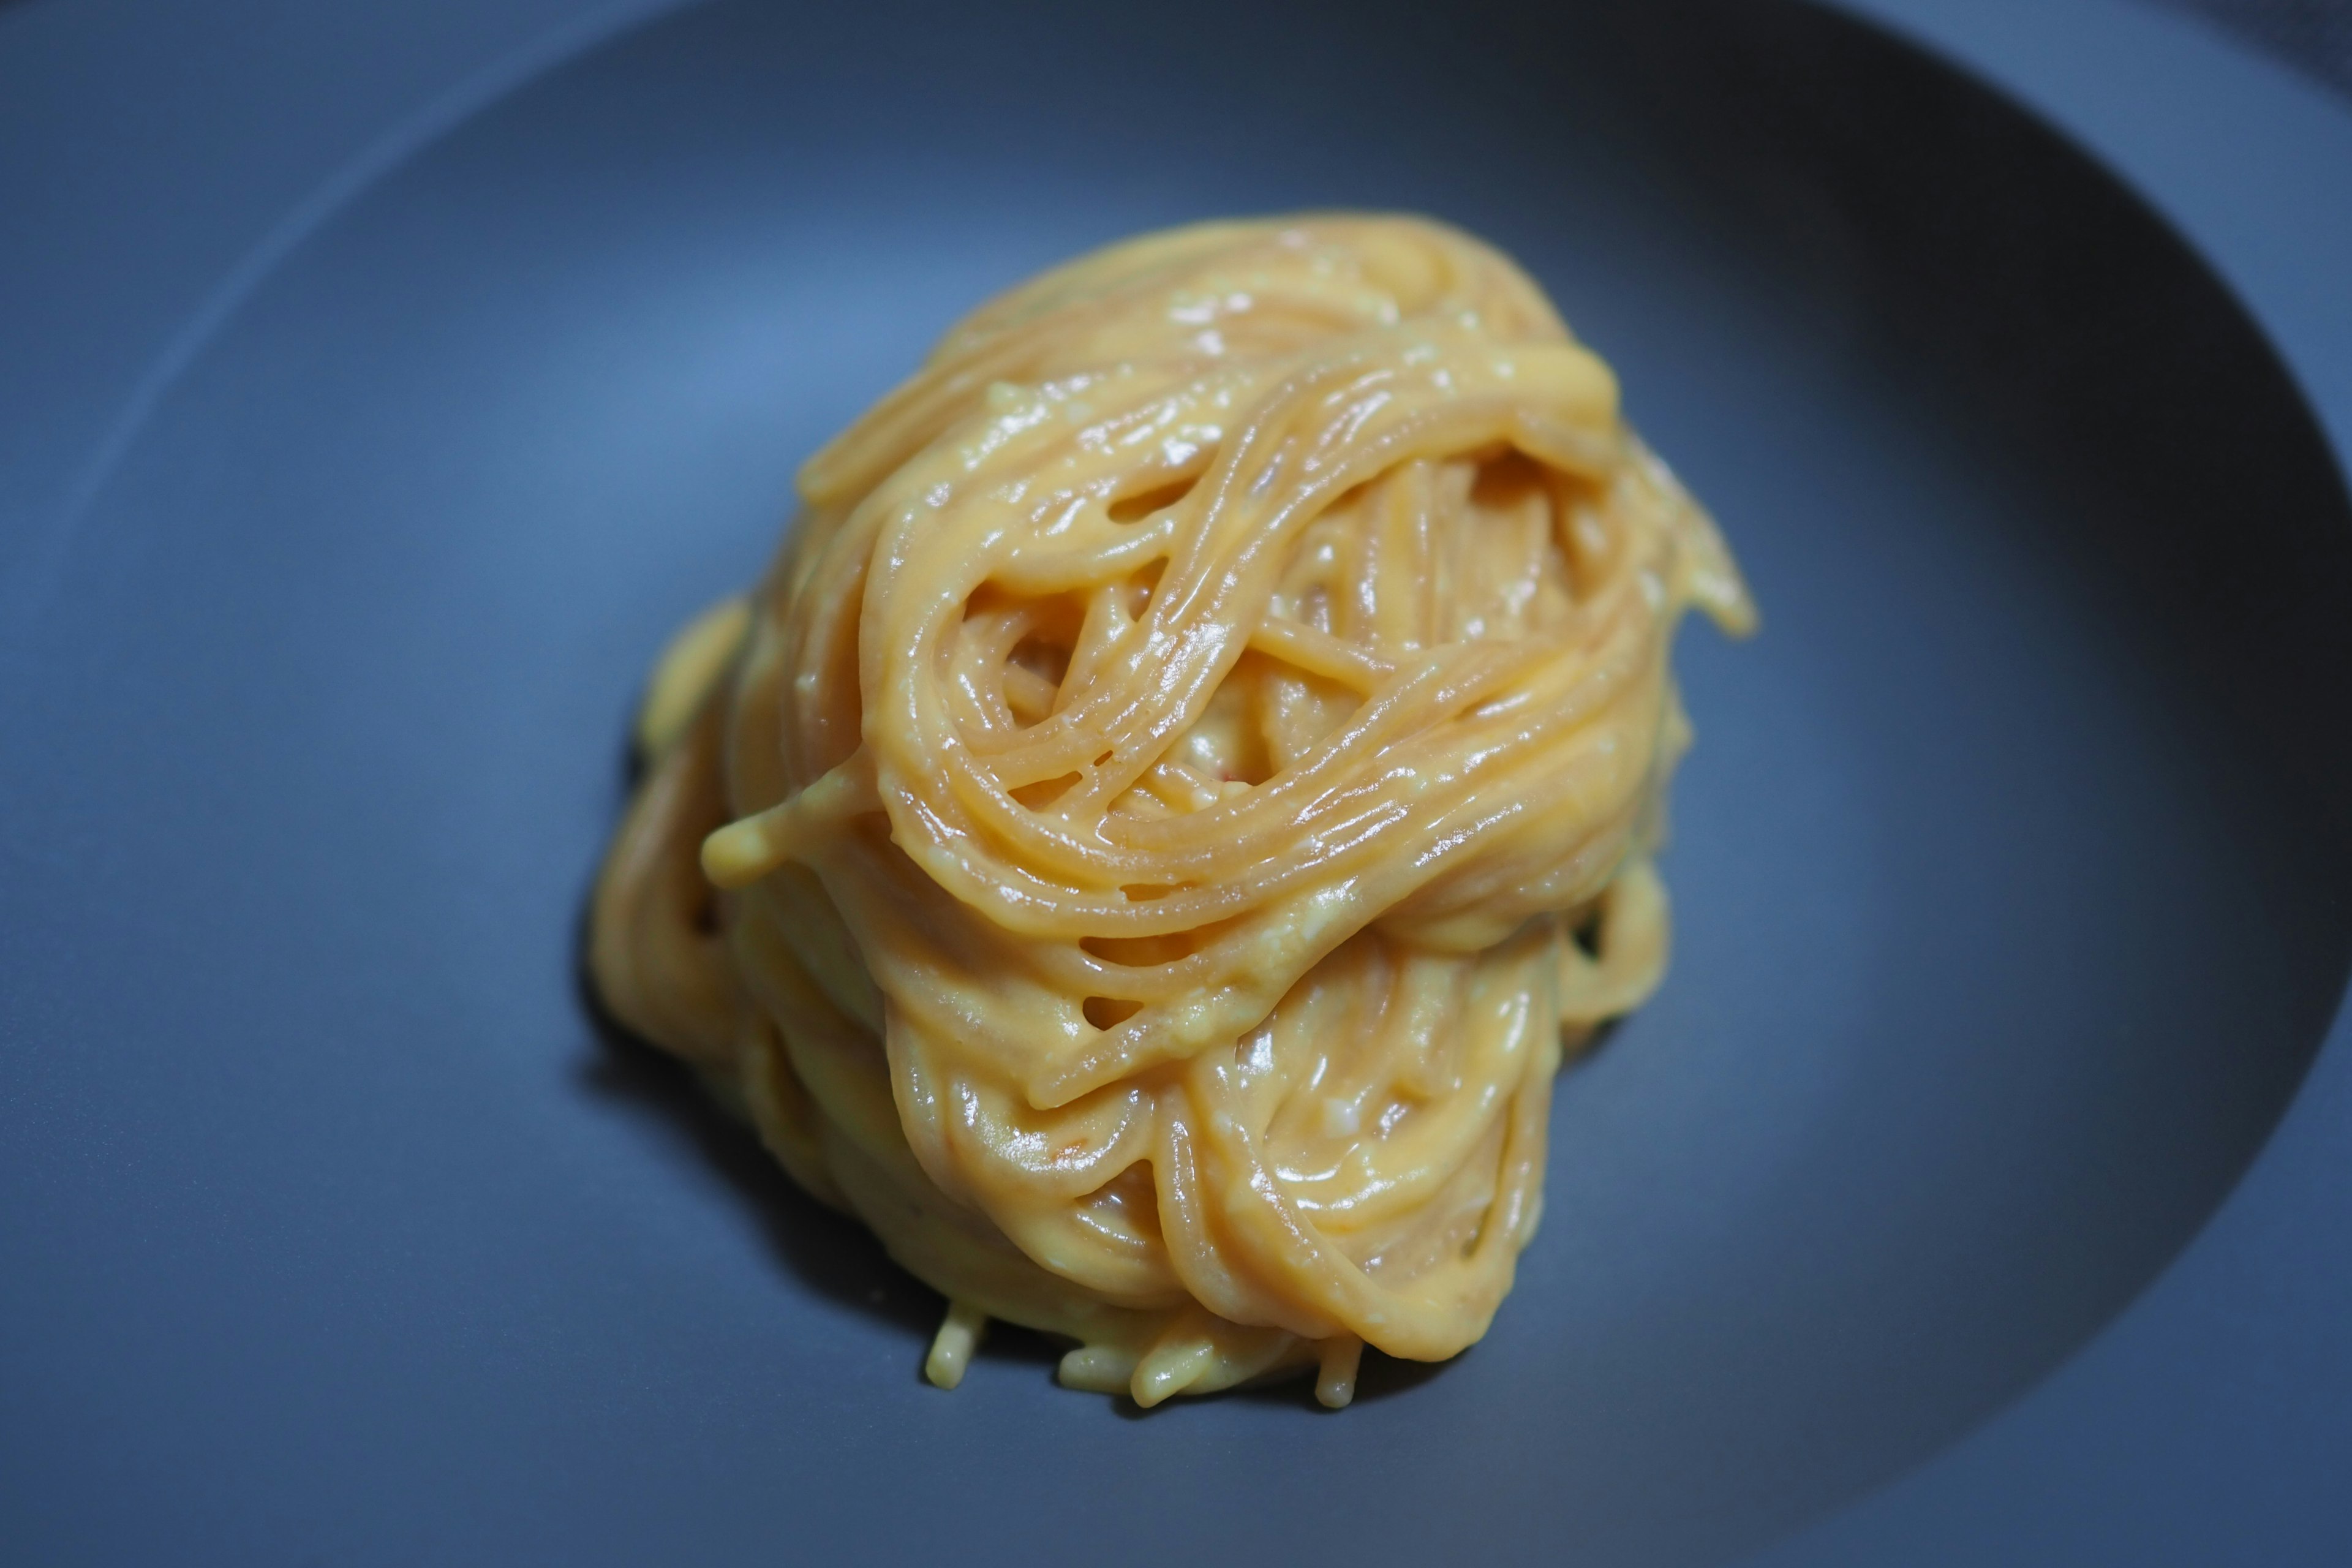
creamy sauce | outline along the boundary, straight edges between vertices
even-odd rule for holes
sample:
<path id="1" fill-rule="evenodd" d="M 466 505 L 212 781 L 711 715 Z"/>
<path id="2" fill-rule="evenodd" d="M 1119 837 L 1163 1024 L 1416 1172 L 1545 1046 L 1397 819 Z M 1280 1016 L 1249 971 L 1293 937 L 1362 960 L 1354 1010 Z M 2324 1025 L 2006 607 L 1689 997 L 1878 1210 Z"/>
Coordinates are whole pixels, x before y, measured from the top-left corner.
<path id="1" fill-rule="evenodd" d="M 654 677 L 639 730 L 648 771 L 598 888 L 591 959 L 600 991 L 624 1022 L 703 1068 L 803 1187 L 859 1217 L 951 1303 L 926 1370 L 951 1388 L 991 1317 L 1071 1338 L 1061 1381 L 1153 1404 L 1281 1371 L 1312 1372 L 1326 1405 L 1349 1399 L 1362 1345 L 1425 1361 L 1453 1355 L 1485 1333 L 1538 1221 L 1550 1086 L 1565 1050 L 1649 994 L 1666 961 L 1666 903 L 1650 861 L 1663 788 L 1687 736 L 1666 661 L 1679 614 L 1695 603 L 1735 632 L 1753 622 L 1746 592 L 1710 521 L 1621 419 L 1615 379 L 1508 259 L 1462 233 L 1414 218 L 1318 216 L 1189 227 L 1125 242 L 1055 269 L 984 306 L 951 331 L 926 364 L 804 467 L 802 517 L 764 583 L 683 632 Z"/>

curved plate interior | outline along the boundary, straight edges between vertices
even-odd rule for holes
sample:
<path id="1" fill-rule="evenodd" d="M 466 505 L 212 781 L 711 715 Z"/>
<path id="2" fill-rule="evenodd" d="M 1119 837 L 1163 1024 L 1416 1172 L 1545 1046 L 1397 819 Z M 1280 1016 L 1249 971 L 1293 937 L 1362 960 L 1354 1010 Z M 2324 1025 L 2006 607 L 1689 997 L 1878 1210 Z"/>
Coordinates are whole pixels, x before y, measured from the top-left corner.
<path id="1" fill-rule="evenodd" d="M 838 1558 L 1421 1561 L 1471 1551 L 1599 1564 L 1719 1562 L 1922 1458 L 2016 1394 L 2111 1316 L 2183 1244 L 2250 1158 L 2294 1086 L 2346 978 L 2352 527 L 2327 452 L 2263 342 L 2200 264 L 2099 171 L 1990 95 L 1857 25 L 1795 5 L 1359 6 L 1345 28 L 1250 6 L 990 8 L 869 4 L 704 8 L 632 35 L 523 89 L 384 180 L 290 258 L 172 390 L 89 511 L 16 651 L 0 776 L 10 852 L 0 984 L 16 1047 L 0 1111 L 0 1321 L 23 1346 L 0 1464 L 58 1556 L 356 1562 Z M 1697 742 L 1676 796 L 1677 964 L 1662 996 L 1560 1085 L 1546 1226 L 1489 1340 L 1443 1370 L 1374 1367 L 1358 1407 L 1331 1418 L 1289 1390 L 1136 1413 L 1052 1388 L 1045 1347 L 1006 1334 L 952 1397 L 917 1381 L 936 1302 L 786 1184 L 671 1068 L 595 1032 L 574 980 L 578 904 L 621 799 L 624 721 L 650 654 L 681 617 L 763 566 L 800 458 L 908 369 L 954 313 L 1044 263 L 1139 227 L 1303 205 L 1419 207 L 1485 233 L 1523 258 L 1621 373 L 1635 420 L 1721 516 L 1766 609 L 1755 643 L 1682 642 Z"/>

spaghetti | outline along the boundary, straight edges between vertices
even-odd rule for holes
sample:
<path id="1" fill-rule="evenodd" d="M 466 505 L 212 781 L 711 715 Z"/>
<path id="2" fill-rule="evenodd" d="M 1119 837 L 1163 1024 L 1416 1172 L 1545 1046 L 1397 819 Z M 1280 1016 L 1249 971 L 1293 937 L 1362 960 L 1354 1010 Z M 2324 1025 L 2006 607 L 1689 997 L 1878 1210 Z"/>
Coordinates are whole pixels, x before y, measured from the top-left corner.
<path id="1" fill-rule="evenodd" d="M 765 582 L 683 632 L 656 670 L 639 725 L 646 773 L 595 893 L 590 963 L 618 1017 L 698 1068 L 810 1193 L 858 1216 L 950 1303 L 926 1371 L 951 1387 L 991 1318 L 1069 1338 L 1060 1381 L 1142 1404 L 1310 1367 L 1326 1405 L 1349 1399 L 1362 1345 L 1416 1360 L 1450 1357 L 1485 1332 L 1538 1221 L 1551 1081 L 1564 1052 L 1648 994 L 1666 959 L 1666 900 L 1651 864 L 1664 784 L 1688 735 L 1666 663 L 1675 621 L 1694 603 L 1735 632 L 1753 621 L 1741 580 L 1708 520 L 1621 420 L 1615 380 L 1509 260 L 1467 236 L 1421 219 L 1340 216 L 1194 226 L 1119 244 L 1055 269 L 987 304 L 952 330 L 924 367 L 805 465 L 801 522 Z"/>

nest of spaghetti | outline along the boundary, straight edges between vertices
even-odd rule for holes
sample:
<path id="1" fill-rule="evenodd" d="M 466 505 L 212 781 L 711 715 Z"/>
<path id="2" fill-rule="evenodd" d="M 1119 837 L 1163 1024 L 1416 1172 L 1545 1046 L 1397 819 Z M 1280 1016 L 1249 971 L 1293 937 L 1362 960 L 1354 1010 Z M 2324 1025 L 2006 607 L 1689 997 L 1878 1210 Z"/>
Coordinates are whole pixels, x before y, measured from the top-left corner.
<path id="1" fill-rule="evenodd" d="M 1714 525 L 1622 420 L 1616 382 L 1515 264 L 1462 232 L 1413 218 L 1339 216 L 1192 226 L 1123 243 L 1061 267 L 988 303 L 951 331 L 923 367 L 805 465 L 799 520 L 766 579 L 682 632 L 656 668 L 638 726 L 643 778 L 594 895 L 590 964 L 617 1018 L 698 1068 L 809 1194 L 857 1217 L 950 1303 L 926 1371 L 951 1387 L 992 1318 L 1066 1338 L 1061 1382 L 1151 1404 L 1289 1372 L 1313 1372 L 1325 1404 L 1348 1402 L 1363 1346 L 1418 1361 L 1451 1357 L 1486 1332 L 1539 1219 L 1551 1084 L 1564 1057 L 1657 984 L 1667 955 L 1667 902 L 1653 866 L 1668 774 L 1689 736 L 1667 663 L 1676 620 L 1693 604 L 1740 632 L 1753 613 Z"/>

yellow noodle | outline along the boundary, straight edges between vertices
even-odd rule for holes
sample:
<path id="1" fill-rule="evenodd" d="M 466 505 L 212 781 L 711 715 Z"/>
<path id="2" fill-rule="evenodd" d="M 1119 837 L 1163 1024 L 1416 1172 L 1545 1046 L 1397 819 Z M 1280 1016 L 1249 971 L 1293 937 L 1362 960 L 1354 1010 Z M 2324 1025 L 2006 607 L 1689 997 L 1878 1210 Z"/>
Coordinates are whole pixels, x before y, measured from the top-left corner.
<path id="1" fill-rule="evenodd" d="M 766 581 L 681 634 L 653 679 L 639 732 L 647 771 L 597 889 L 590 956 L 598 987 L 620 1019 L 702 1069 L 803 1187 L 871 1225 L 897 1259 L 950 1298 L 929 1375 L 952 1387 L 990 1317 L 1069 1337 L 1062 1381 L 1150 1403 L 1284 1371 L 1313 1372 L 1325 1404 L 1348 1402 L 1362 1345 L 1417 1360 L 1449 1357 L 1484 1334 L 1538 1219 L 1550 1083 L 1564 1050 L 1649 994 L 1666 960 L 1666 900 L 1650 864 L 1664 784 L 1687 736 L 1666 664 L 1675 621 L 1694 603 L 1735 632 L 1753 620 L 1746 593 L 1709 521 L 1621 420 L 1615 379 L 1510 261 L 1465 234 L 1417 218 L 1318 216 L 1198 226 L 1130 240 L 1060 267 L 983 306 L 951 331 L 922 369 L 805 465 L 800 522 Z"/>

